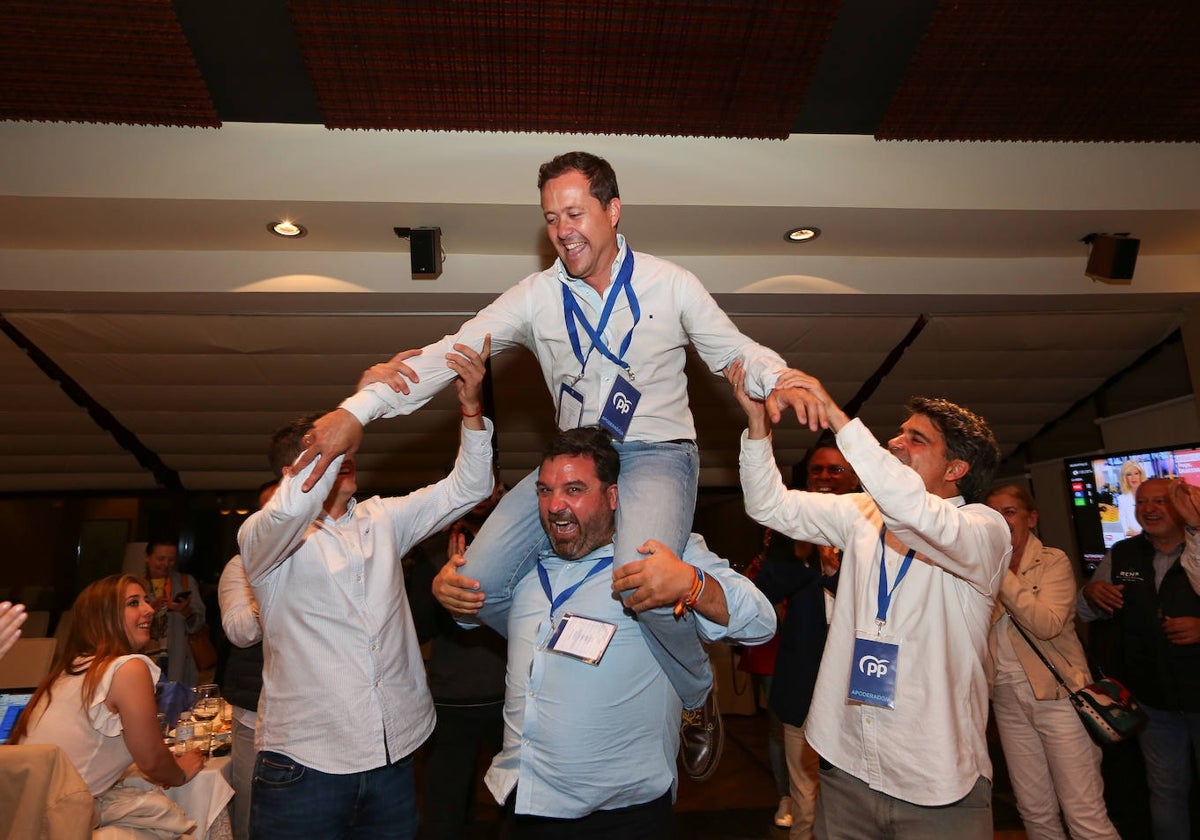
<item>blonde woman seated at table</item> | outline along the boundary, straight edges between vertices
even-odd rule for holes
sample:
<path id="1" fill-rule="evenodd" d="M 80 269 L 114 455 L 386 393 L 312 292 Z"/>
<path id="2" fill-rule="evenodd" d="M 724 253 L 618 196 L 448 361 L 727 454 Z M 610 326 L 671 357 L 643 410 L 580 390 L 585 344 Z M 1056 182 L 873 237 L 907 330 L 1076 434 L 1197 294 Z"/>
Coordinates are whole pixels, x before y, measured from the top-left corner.
<path id="1" fill-rule="evenodd" d="M 157 718 L 154 688 L 160 669 L 138 651 L 148 643 L 154 610 L 148 601 L 144 583 L 131 575 L 113 575 L 90 584 L 78 595 L 73 608 L 73 623 L 67 639 L 60 648 L 48 674 L 14 727 L 9 743 L 55 744 L 64 751 L 96 799 L 100 826 L 105 825 L 105 798 L 133 763 L 150 782 L 165 787 L 181 786 L 194 778 L 204 765 L 204 754 L 196 749 L 176 757 L 164 743 Z M 175 821 L 183 817 L 162 795 L 164 816 Z"/>

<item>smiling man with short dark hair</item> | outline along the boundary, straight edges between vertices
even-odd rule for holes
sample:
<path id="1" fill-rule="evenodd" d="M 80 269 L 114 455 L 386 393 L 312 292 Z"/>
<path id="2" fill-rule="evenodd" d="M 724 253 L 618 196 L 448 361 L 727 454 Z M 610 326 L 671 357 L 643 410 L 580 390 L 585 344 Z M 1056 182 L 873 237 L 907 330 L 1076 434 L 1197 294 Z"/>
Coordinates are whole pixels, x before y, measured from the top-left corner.
<path id="1" fill-rule="evenodd" d="M 704 641 L 764 642 L 775 632 L 775 612 L 754 585 L 713 554 L 694 533 L 680 558 L 663 543 L 651 539 L 639 547 L 642 558 L 612 571 L 620 461 L 607 433 L 592 426 L 561 432 L 547 448 L 536 481 L 539 518 L 552 547 L 538 554 L 536 572 L 517 582 L 511 600 L 485 620 L 509 638 L 504 743 L 484 779 L 498 802 L 513 799 L 516 838 L 668 838 L 671 832 L 681 701 L 639 628 L 640 617 L 653 608 L 674 606 L 695 615 L 694 630 Z M 434 595 L 453 613 L 473 612 L 482 598 L 473 581 L 458 574 L 461 556 L 447 563 L 434 582 Z M 613 594 L 632 590 L 622 601 Z"/>
<path id="2" fill-rule="evenodd" d="M 844 549 L 837 596 L 806 727 L 807 739 L 822 758 L 815 830 L 818 838 L 861 840 L 948 837 L 991 840 L 991 765 L 984 733 L 989 713 L 985 665 L 991 609 L 1012 549 L 1008 527 L 1000 514 L 978 501 L 1000 457 L 988 424 L 972 412 L 942 399 L 913 398 L 898 434 L 883 448 L 859 419 L 850 420 L 815 378 L 800 374 L 782 378 L 776 387 L 799 387 L 818 397 L 840 449 L 867 493 L 842 496 L 785 489 L 773 457 L 766 409 L 744 391 L 741 365 L 733 365 L 727 375 L 749 420 L 741 451 L 741 476 L 748 515 L 759 523 L 793 538 Z"/>

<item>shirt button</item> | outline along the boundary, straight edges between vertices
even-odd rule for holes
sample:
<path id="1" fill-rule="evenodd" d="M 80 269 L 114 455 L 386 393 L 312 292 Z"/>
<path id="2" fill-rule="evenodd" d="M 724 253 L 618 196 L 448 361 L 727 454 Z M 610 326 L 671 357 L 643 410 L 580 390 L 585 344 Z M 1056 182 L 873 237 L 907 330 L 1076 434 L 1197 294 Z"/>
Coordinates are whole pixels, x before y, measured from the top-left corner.
<path id="1" fill-rule="evenodd" d="M 372 644 L 371 646 L 371 650 L 373 651 L 377 650 L 378 647 L 377 644 Z"/>
<path id="2" fill-rule="evenodd" d="M 361 582 L 362 578 L 362 576 L 360 575 L 356 575 L 355 580 L 357 582 Z"/>

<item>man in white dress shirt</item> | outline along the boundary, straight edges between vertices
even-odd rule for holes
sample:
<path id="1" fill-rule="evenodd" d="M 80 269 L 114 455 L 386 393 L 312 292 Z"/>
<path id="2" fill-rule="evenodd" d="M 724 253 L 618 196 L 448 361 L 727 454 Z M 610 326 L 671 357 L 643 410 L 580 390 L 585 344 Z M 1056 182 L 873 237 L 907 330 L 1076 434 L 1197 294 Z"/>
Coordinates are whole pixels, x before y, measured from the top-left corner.
<path id="1" fill-rule="evenodd" d="M 822 758 L 815 833 L 818 838 L 992 838 L 990 765 L 985 736 L 989 700 L 984 667 L 992 606 L 1011 553 L 1008 525 L 999 513 L 979 503 L 999 459 L 999 450 L 985 421 L 965 409 L 941 399 L 912 398 L 908 417 L 884 450 L 859 419 L 849 419 L 814 378 L 795 374 L 777 387 L 800 387 L 819 397 L 840 449 L 857 474 L 866 493 L 839 496 L 786 490 L 773 457 L 765 410 L 743 390 L 740 366 L 734 365 L 729 376 L 750 423 L 742 441 L 741 476 L 748 515 L 757 522 L 799 540 L 844 547 L 838 592 L 807 724 L 808 741 Z"/>
<path id="2" fill-rule="evenodd" d="M 300 489 L 310 471 L 287 465 L 276 495 L 244 524 L 238 535 L 241 557 L 260 610 L 264 649 L 263 688 L 258 710 L 257 755 L 251 807 L 251 835 L 257 839 L 339 837 L 414 838 L 417 822 L 412 755 L 434 729 L 434 710 L 405 592 L 401 559 L 413 545 L 462 516 L 490 492 L 493 484 L 491 426 L 482 416 L 480 393 L 488 345 L 481 354 L 460 345 L 458 394 L 463 418 L 462 443 L 452 472 L 445 480 L 402 497 L 357 501 L 353 457 L 338 458 L 309 494 Z M 284 426 L 272 441 L 273 460 L 288 464 L 303 450 L 314 416 Z"/>

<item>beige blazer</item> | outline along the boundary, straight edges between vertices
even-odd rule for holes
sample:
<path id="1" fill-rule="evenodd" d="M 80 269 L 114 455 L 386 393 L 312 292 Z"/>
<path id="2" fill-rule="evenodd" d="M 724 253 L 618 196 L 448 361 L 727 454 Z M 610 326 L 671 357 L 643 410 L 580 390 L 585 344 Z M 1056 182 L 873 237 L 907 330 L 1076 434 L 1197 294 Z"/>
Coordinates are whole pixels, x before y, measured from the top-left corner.
<path id="1" fill-rule="evenodd" d="M 992 618 L 993 626 L 1008 612 L 1021 626 L 1072 689 L 1076 690 L 1092 681 L 1085 655 L 1075 628 L 1076 580 L 1070 559 L 1061 550 L 1044 546 L 1039 539 L 1031 534 L 1026 545 L 1016 573 L 1008 572 L 1004 574 Z M 1038 700 L 1061 699 L 1068 695 L 1017 630 L 1010 622 L 1004 628 Z M 994 632 L 989 638 L 989 656 L 986 662 L 989 685 L 995 677 L 994 661 L 996 638 Z"/>

